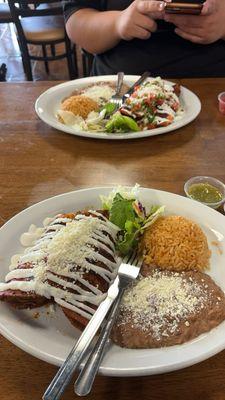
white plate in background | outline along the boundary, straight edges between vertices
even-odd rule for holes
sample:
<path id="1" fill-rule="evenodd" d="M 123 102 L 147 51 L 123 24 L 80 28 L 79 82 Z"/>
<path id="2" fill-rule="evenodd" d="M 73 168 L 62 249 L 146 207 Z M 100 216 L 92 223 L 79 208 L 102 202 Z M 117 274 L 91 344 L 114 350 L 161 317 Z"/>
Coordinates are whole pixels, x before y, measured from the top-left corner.
<path id="1" fill-rule="evenodd" d="M 157 135 L 167 133 L 173 131 L 186 125 L 193 121 L 197 117 L 201 110 L 201 104 L 199 98 L 192 92 L 181 85 L 180 103 L 184 109 L 184 113 L 180 119 L 165 127 L 161 127 L 149 130 L 126 133 L 113 133 L 78 131 L 71 127 L 60 123 L 57 118 L 57 112 L 59 109 L 62 100 L 71 95 L 74 90 L 79 89 L 98 82 L 116 82 L 118 76 L 114 75 L 105 75 L 107 76 L 90 77 L 78 79 L 57 85 L 47 90 L 38 97 L 35 104 L 35 110 L 40 119 L 50 126 L 64 132 L 75 135 L 84 137 L 102 139 L 111 139 L 115 140 L 122 139 L 133 139 Z M 133 75 L 125 75 L 124 79 L 124 83 L 130 86 L 138 80 L 139 76 Z"/>

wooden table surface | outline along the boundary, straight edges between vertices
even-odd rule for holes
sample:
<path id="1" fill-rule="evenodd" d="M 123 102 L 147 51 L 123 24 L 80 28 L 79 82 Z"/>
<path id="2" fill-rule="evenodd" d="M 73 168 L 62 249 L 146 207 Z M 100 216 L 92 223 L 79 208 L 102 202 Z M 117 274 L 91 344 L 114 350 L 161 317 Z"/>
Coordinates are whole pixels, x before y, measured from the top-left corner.
<path id="1" fill-rule="evenodd" d="M 30 205 L 54 195 L 86 187 L 106 185 L 133 185 L 137 182 L 143 186 L 169 191 L 183 195 L 183 184 L 189 177 L 197 175 L 210 175 L 225 181 L 225 117 L 218 112 L 217 99 L 218 93 L 225 90 L 225 79 L 201 79 L 197 80 L 180 80 L 182 84 L 197 94 L 202 102 L 202 111 L 198 118 L 187 126 L 172 133 L 137 140 L 119 141 L 107 141 L 83 138 L 61 133 L 49 127 L 39 120 L 34 111 L 34 101 L 43 91 L 59 82 L 11 83 L 0 83 L 0 180 L 1 184 L 0 201 L 0 224 L 2 225 L 14 215 Z M 179 371 L 156 376 L 128 378 L 97 377 L 90 399 L 102 400 L 111 399 L 119 399 L 186 400 L 225 400 L 225 351 L 204 362 Z M 0 400 L 39 400 L 57 368 L 26 354 L 1 336 L 0 371 Z M 62 399 L 74 399 L 72 383 Z"/>

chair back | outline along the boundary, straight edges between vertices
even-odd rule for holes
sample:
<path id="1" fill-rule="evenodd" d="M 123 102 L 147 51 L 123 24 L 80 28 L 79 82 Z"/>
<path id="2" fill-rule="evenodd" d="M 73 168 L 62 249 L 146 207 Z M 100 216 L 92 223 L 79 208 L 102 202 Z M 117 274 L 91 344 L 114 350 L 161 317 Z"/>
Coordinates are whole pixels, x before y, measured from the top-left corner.
<path id="1" fill-rule="evenodd" d="M 61 1 L 51 0 L 8 0 L 8 2 L 13 20 L 17 30 L 18 36 L 18 40 L 20 47 L 24 50 L 27 45 L 26 39 L 20 19 L 28 17 L 35 17 L 48 16 L 63 15 L 63 7 Z M 39 6 L 43 5 L 43 7 Z"/>
<path id="2" fill-rule="evenodd" d="M 22 57 L 24 67 L 28 80 L 32 80 L 32 72 L 30 62 L 30 60 L 39 60 L 45 62 L 46 70 L 48 74 L 48 67 L 47 63 L 50 61 L 58 60 L 62 58 L 67 58 L 69 73 L 71 79 L 77 75 L 76 56 L 74 51 L 74 47 L 71 43 L 66 33 L 65 27 L 63 23 L 63 2 L 59 0 L 8 0 L 9 5 L 11 12 L 17 31 L 17 37 Z M 36 33 L 42 32 L 38 25 L 43 26 L 43 31 L 45 32 L 49 30 L 51 33 L 51 22 L 49 25 L 48 16 L 53 22 L 53 31 L 59 32 L 59 36 L 54 39 L 54 35 L 46 38 L 46 33 L 43 34 L 42 38 L 37 39 Z M 42 45 L 42 56 L 30 54 L 28 45 L 31 44 Z M 65 50 L 62 54 L 56 54 L 54 45 L 64 42 Z M 46 46 L 50 46 L 51 55 L 47 54 Z M 32 26 L 33 17 L 39 17 Z M 34 26 L 34 36 L 32 37 L 29 32 L 31 32 Z M 25 28 L 31 26 L 31 31 Z M 29 18 L 28 22 L 25 18 Z"/>
<path id="3" fill-rule="evenodd" d="M 62 1 L 50 0 L 8 0 L 8 3 L 11 10 L 11 12 L 15 20 L 19 17 L 24 17 L 22 18 L 28 17 L 56 15 L 62 15 L 63 11 Z M 45 7 L 38 7 L 43 4 L 47 6 Z"/>

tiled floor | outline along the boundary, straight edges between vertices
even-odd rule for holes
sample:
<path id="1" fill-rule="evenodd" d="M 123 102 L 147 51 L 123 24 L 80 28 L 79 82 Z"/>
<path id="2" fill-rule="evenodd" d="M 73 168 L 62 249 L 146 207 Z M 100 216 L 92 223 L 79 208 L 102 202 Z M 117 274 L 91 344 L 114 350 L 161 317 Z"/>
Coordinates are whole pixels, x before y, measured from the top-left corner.
<path id="1" fill-rule="evenodd" d="M 7 81 L 23 81 L 27 79 L 24 73 L 23 68 L 20 52 L 17 41 L 16 35 L 13 24 L 0 24 L 0 65 L 4 62 L 7 66 L 7 75 L 6 77 Z M 33 61 L 32 65 L 33 73 L 33 80 L 68 80 L 69 78 L 66 59 L 54 61 L 49 63 L 50 74 L 45 73 L 44 63 L 39 61 Z M 77 50 L 78 56 L 78 68 L 79 76 L 82 76 L 82 68 L 81 61 L 80 52 L 81 51 Z M 37 52 L 41 50 L 35 46 L 30 50 Z"/>

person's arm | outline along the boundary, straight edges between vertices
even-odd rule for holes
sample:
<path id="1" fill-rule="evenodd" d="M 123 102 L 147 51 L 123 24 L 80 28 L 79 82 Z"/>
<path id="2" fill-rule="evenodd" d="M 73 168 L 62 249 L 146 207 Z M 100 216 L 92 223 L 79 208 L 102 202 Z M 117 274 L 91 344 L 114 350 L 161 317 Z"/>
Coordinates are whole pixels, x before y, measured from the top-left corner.
<path id="1" fill-rule="evenodd" d="M 156 25 L 154 18 L 162 17 L 162 13 L 165 3 L 161 1 L 151 0 L 135 0 L 129 7 L 122 11 L 100 11 L 89 8 L 83 8 L 73 13 L 66 22 L 66 28 L 68 35 L 72 41 L 91 53 L 101 53 L 116 46 L 121 39 L 128 40 L 135 38 L 144 39 L 148 39 L 156 29 Z"/>
<path id="2" fill-rule="evenodd" d="M 117 17 L 118 18 L 120 11 L 108 11 L 102 12 L 92 9 L 80 9 L 71 15 L 66 24 L 67 33 L 70 38 L 72 42 L 76 43 L 90 53 L 100 53 L 115 46 L 120 40 L 115 26 Z"/>

